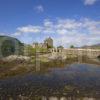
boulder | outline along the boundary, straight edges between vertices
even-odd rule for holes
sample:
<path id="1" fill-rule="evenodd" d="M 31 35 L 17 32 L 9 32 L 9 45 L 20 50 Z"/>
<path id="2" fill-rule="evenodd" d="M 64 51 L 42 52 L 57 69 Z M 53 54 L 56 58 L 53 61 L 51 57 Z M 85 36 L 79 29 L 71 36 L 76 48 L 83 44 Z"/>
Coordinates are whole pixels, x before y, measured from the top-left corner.
<path id="1" fill-rule="evenodd" d="M 32 59 L 30 57 L 19 55 L 10 55 L 10 56 L 2 58 L 3 61 L 6 62 L 21 61 L 22 62 L 28 62 Z"/>

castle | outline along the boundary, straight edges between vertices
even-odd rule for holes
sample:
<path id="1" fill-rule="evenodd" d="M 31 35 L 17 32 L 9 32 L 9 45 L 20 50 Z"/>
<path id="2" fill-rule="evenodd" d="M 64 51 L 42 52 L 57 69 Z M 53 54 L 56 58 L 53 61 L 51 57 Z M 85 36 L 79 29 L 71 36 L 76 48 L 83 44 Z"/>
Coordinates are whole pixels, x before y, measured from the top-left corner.
<path id="1" fill-rule="evenodd" d="M 32 44 L 33 49 L 34 48 L 38 47 L 41 48 L 47 48 L 45 49 L 49 48 L 53 48 L 53 40 L 50 36 L 48 39 L 47 37 L 44 41 L 44 43 L 40 43 L 36 42 Z"/>

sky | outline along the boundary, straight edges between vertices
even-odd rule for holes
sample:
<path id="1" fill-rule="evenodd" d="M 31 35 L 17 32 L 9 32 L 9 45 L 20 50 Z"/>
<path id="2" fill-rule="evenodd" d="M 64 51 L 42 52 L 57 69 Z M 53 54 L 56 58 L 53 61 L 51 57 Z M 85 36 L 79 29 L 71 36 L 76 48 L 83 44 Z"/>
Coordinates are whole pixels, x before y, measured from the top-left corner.
<path id="1" fill-rule="evenodd" d="M 55 47 L 56 46 L 62 45 L 65 47 L 69 47 L 70 45 L 79 46 L 96 44 L 100 43 L 100 0 L 0 0 L 0 35 L 5 35 L 14 37 L 25 43 L 30 44 L 31 44 L 34 42 L 43 42 L 44 39 L 48 37 L 49 37 L 53 38 Z"/>

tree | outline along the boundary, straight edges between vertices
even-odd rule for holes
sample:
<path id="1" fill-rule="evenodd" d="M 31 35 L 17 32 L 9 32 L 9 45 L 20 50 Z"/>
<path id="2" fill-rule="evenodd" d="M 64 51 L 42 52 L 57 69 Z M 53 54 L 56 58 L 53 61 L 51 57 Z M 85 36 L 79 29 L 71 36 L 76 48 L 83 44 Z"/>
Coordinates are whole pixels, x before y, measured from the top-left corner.
<path id="1" fill-rule="evenodd" d="M 59 49 L 65 49 L 63 48 L 65 47 L 61 46 L 56 47 Z"/>
<path id="2" fill-rule="evenodd" d="M 74 45 L 71 45 L 70 48 L 74 48 Z"/>

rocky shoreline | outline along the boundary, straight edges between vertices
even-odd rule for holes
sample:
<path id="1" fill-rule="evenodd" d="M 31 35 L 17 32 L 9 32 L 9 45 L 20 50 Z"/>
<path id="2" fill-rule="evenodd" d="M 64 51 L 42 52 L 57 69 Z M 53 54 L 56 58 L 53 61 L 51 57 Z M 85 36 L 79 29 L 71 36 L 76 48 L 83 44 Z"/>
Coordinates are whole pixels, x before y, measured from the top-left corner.
<path id="1" fill-rule="evenodd" d="M 36 72 L 37 60 L 40 68 L 38 69 L 40 69 L 39 72 L 44 72 L 48 70 L 48 68 L 63 67 L 68 64 L 77 63 L 86 63 L 100 65 L 100 61 L 96 59 L 90 59 L 86 57 L 82 57 L 82 62 L 79 62 L 77 57 L 67 58 L 65 59 L 64 57 L 64 59 L 60 56 L 52 57 L 54 56 L 43 55 L 39 55 L 36 59 L 36 57 L 20 56 L 13 55 L 0 59 L 0 78 L 4 78 L 11 77 L 18 75 L 26 74 L 27 73 Z"/>

